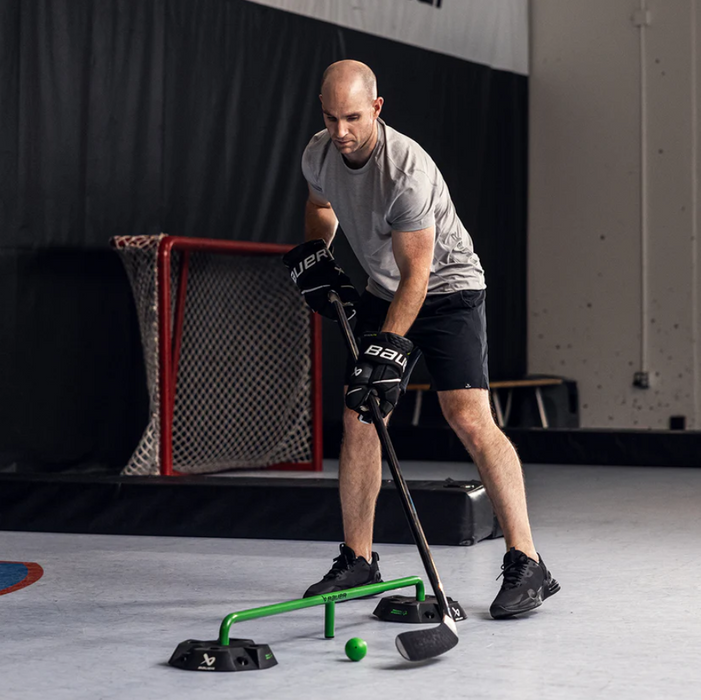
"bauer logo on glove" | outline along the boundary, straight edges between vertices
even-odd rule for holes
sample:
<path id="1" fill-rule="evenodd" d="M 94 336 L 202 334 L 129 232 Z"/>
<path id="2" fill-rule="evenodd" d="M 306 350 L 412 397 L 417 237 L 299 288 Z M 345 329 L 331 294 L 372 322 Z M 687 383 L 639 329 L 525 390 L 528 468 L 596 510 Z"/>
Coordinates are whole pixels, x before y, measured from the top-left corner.
<path id="1" fill-rule="evenodd" d="M 384 418 L 394 409 L 400 397 L 402 379 L 408 363 L 408 358 L 413 350 L 413 343 L 406 337 L 389 332 L 365 333 L 360 340 L 359 357 L 348 383 L 348 389 L 346 393 L 346 406 L 359 413 L 362 420 L 369 411 L 368 399 L 372 395 L 376 396 L 379 401 L 380 412 Z"/>
<path id="2" fill-rule="evenodd" d="M 395 362 L 405 371 L 407 364 L 407 357 L 398 351 L 386 348 L 382 346 L 372 344 L 364 351 L 364 356 L 373 357 L 380 357 L 380 358 Z"/>
<path id="3" fill-rule="evenodd" d="M 308 256 L 293 268 L 290 268 L 290 275 L 293 281 L 297 283 L 298 278 L 310 269 L 314 265 L 322 259 L 327 259 L 331 257 L 330 253 L 325 246 L 319 249 L 316 253 Z"/>
<path id="4" fill-rule="evenodd" d="M 351 319 L 355 314 L 354 304 L 360 299 L 350 279 L 336 263 L 325 242 L 319 238 L 299 245 L 283 256 L 283 261 L 290 271 L 291 278 L 300 290 L 307 305 L 314 311 L 337 322 L 336 313 L 328 298 L 329 291 L 335 291 L 346 309 L 347 318 Z"/>

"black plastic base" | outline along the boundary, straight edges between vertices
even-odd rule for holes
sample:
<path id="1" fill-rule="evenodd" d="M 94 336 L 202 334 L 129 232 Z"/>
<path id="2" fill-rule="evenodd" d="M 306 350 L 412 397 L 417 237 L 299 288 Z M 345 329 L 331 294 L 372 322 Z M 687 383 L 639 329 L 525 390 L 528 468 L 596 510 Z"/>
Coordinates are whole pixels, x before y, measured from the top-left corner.
<path id="1" fill-rule="evenodd" d="M 385 621 L 408 623 L 423 623 L 440 622 L 442 617 L 434 596 L 426 596 L 425 601 L 420 602 L 414 597 L 395 595 L 383 598 L 379 603 L 373 613 L 378 618 Z M 459 603 L 448 596 L 447 599 L 454 619 L 458 623 L 466 618 L 465 612 Z"/>
<path id="2" fill-rule="evenodd" d="M 262 670 L 277 665 L 277 661 L 268 645 L 262 644 L 255 644 L 251 639 L 231 639 L 229 646 L 222 646 L 216 641 L 187 640 L 179 644 L 168 663 L 173 666 L 186 670 L 197 671 L 239 671 Z"/>

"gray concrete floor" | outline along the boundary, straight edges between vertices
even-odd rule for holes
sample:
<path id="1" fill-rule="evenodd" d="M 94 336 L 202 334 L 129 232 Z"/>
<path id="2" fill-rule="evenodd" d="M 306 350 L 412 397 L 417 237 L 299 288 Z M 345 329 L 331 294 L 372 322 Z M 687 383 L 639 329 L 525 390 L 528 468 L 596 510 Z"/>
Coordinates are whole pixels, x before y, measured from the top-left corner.
<path id="1" fill-rule="evenodd" d="M 376 601 L 353 601 L 337 606 L 337 637 L 324 640 L 322 607 L 236 624 L 231 632 L 270 644 L 280 664 L 267 671 L 225 674 L 187 673 L 165 664 L 177 643 L 188 638 L 215 639 L 222 616 L 234 611 L 294 598 L 327 570 L 338 546 L 334 543 L 101 536 L 0 532 L 0 560 L 39 562 L 45 570 L 44 577 L 33 585 L 0 598 L 0 700 L 143 698 L 231 699 L 402 698 L 595 699 L 700 698 L 701 592 L 701 470 L 526 466 L 532 520 L 538 548 L 563 589 L 533 614 L 508 621 L 494 621 L 486 613 L 497 588 L 504 541 L 483 542 L 469 548 L 435 547 L 433 552 L 448 594 L 461 602 L 469 617 L 459 625 L 460 645 L 444 657 L 416 666 L 401 660 L 393 639 L 404 626 L 376 621 L 371 615 Z M 414 546 L 378 544 L 384 579 L 424 574 Z M 404 463 L 407 478 L 473 477 L 472 465 Z M 342 647 L 354 635 L 367 640 L 369 655 L 358 664 L 346 660 Z"/>

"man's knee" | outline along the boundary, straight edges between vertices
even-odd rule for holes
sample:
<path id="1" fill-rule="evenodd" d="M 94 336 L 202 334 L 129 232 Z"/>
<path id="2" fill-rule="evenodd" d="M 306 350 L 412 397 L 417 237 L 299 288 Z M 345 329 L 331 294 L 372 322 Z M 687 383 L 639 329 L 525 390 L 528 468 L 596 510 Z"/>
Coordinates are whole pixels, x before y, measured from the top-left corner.
<path id="1" fill-rule="evenodd" d="M 494 420 L 488 404 L 461 403 L 453 401 L 447 402 L 442 406 L 445 419 L 451 427 L 466 444 L 470 451 L 476 450 L 480 451 L 486 443 L 491 442 L 494 438 L 494 431 L 500 431 Z"/>
<path id="2" fill-rule="evenodd" d="M 487 444 L 491 444 L 495 437 L 494 433 L 499 430 L 494 422 L 491 418 L 485 418 L 481 417 L 477 418 L 472 417 L 468 418 L 462 418 L 457 420 L 453 428 L 458 435 L 467 443 L 467 447 L 471 452 L 476 451 L 481 452 Z"/>

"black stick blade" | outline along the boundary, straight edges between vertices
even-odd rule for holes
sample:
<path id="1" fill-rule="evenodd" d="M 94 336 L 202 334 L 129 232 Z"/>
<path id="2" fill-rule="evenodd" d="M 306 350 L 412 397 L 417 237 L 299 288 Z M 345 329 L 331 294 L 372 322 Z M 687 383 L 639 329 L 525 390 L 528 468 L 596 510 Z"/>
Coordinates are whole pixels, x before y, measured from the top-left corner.
<path id="1" fill-rule="evenodd" d="M 405 632 L 397 636 L 396 641 L 397 649 L 404 658 L 410 661 L 421 661 L 438 656 L 448 651 L 457 645 L 459 640 L 456 630 L 455 622 L 450 618 L 446 616 L 440 625 L 436 627 Z"/>

